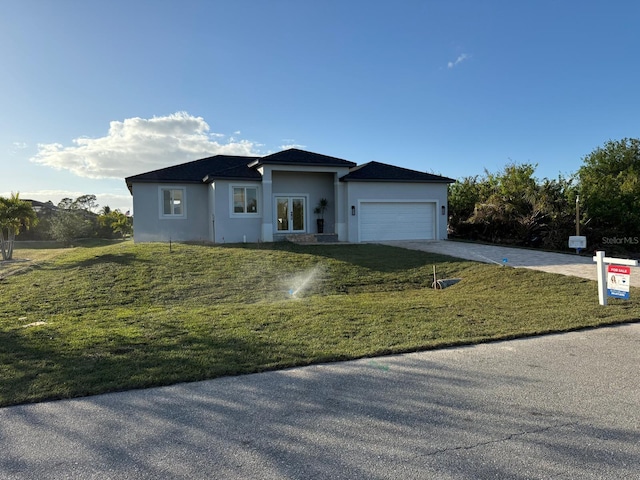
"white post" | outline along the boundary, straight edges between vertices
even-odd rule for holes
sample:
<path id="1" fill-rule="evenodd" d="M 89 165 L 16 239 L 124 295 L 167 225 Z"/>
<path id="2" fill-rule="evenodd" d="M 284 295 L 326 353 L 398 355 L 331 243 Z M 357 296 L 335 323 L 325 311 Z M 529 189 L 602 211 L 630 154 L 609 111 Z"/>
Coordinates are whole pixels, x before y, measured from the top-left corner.
<path id="1" fill-rule="evenodd" d="M 599 302 L 600 305 L 607 305 L 607 290 L 606 271 L 607 269 L 605 261 L 605 251 L 597 251 L 594 259 L 597 263 L 596 267 L 597 267 L 598 292 Z"/>
<path id="2" fill-rule="evenodd" d="M 599 301 L 600 305 L 607 305 L 607 264 L 614 264 L 634 267 L 638 267 L 638 260 L 633 260 L 609 257 L 605 257 L 605 251 L 597 251 L 595 256 L 593 257 L 593 261 L 597 262 L 597 273 L 598 287 Z"/>

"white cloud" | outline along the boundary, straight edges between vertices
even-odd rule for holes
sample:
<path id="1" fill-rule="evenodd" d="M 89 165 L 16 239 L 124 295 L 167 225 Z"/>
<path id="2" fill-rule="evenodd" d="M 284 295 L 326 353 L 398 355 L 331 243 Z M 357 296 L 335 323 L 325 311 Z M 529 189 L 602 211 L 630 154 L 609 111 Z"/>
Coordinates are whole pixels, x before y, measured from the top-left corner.
<path id="1" fill-rule="evenodd" d="M 279 150 L 284 150 L 293 148 L 300 149 L 304 149 L 307 147 L 304 145 L 302 145 L 294 143 L 294 140 L 282 140 L 291 143 L 284 144 L 279 146 Z"/>
<path id="2" fill-rule="evenodd" d="M 447 67 L 449 69 L 453 68 L 464 61 L 469 59 L 471 56 L 465 53 L 462 53 L 462 54 L 458 56 L 456 60 L 452 62 L 453 61 L 448 62 Z"/>
<path id="3" fill-rule="evenodd" d="M 13 142 L 9 148 L 8 149 L 8 153 L 12 156 L 16 154 L 21 150 L 28 148 L 27 144 L 23 142 Z"/>
<path id="4" fill-rule="evenodd" d="M 185 112 L 177 112 L 167 116 L 145 119 L 136 117 L 118 121 L 111 121 L 107 136 L 96 138 L 79 137 L 73 140 L 73 146 L 65 146 L 59 143 L 38 144 L 38 153 L 30 159 L 32 162 L 62 170 L 67 170 L 81 177 L 94 178 L 123 178 L 128 176 L 217 154 L 242 155 L 256 155 L 259 144 L 246 140 L 231 138 L 226 142 L 217 141 L 223 134 L 209 132 L 209 126 L 202 117 L 195 117 Z"/>

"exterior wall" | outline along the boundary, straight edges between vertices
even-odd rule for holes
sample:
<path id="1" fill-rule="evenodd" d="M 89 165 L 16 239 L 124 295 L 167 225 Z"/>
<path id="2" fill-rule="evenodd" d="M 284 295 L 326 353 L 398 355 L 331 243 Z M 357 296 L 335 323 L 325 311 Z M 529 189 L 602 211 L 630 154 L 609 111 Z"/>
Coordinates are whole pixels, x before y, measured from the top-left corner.
<path id="1" fill-rule="evenodd" d="M 275 196 L 302 196 L 306 198 L 306 233 L 317 232 L 316 215 L 312 212 L 322 197 L 330 201 L 325 214 L 325 233 L 337 233 L 339 241 L 359 242 L 358 223 L 359 201 L 427 201 L 435 203 L 435 233 L 437 239 L 447 239 L 447 184 L 375 182 L 340 182 L 339 178 L 349 172 L 347 168 L 309 167 L 266 165 L 259 168 L 263 178 L 263 182 L 218 180 L 211 185 L 199 184 L 176 184 L 136 183 L 132 184 L 134 215 L 134 238 L 135 242 L 168 241 L 192 241 L 226 243 L 273 241 L 275 232 Z M 162 217 L 160 188 L 185 188 L 185 216 L 178 218 Z M 258 210 L 257 214 L 233 214 L 233 186 L 251 186 L 257 188 Z M 351 206 L 356 207 L 356 215 L 352 215 Z"/>
<path id="2" fill-rule="evenodd" d="M 208 187 L 212 193 L 213 203 L 215 207 L 213 221 L 213 242 L 218 243 L 239 243 L 244 242 L 253 243 L 265 241 L 261 234 L 261 228 L 265 206 L 262 200 L 262 186 L 261 182 L 216 180 L 214 184 Z M 233 186 L 246 186 L 257 187 L 258 203 L 258 214 L 233 214 L 232 191 Z"/>
<path id="3" fill-rule="evenodd" d="M 405 183 L 383 182 L 342 182 L 347 184 L 346 200 L 344 207 L 347 220 L 347 241 L 354 243 L 359 242 L 358 226 L 359 202 L 364 201 L 386 201 L 398 200 L 405 201 L 430 201 L 435 203 L 435 229 L 436 239 L 443 240 L 447 238 L 447 183 Z M 352 215 L 351 206 L 356 208 L 356 215 Z M 445 206 L 445 215 L 442 214 L 442 206 Z"/>
<path id="4" fill-rule="evenodd" d="M 210 240 L 209 231 L 209 218 L 211 218 L 208 195 L 208 186 L 203 184 L 173 184 L 136 183 L 132 184 L 134 214 L 133 221 L 135 242 L 200 241 L 205 242 Z M 162 218 L 161 211 L 160 188 L 185 188 L 184 206 L 185 210 L 185 216 L 180 218 Z"/>
<path id="5" fill-rule="evenodd" d="M 272 171 L 272 211 L 275 207 L 275 196 L 302 196 L 306 198 L 305 229 L 306 233 L 317 233 L 316 221 L 318 217 L 313 213 L 321 198 L 328 199 L 328 206 L 324 214 L 324 233 L 335 233 L 336 205 L 334 195 L 334 183 L 335 173 L 315 173 L 280 171 Z M 278 233 L 275 229 L 275 224 L 272 226 L 274 235 Z"/>
<path id="6" fill-rule="evenodd" d="M 275 221 L 275 195 L 294 195 L 299 194 L 307 198 L 306 229 L 308 233 L 315 233 L 317 229 L 316 224 L 316 215 L 312 212 L 321 198 L 326 198 L 329 202 L 325 215 L 325 233 L 338 233 L 340 241 L 346 241 L 346 230 L 344 218 L 344 207 L 342 202 L 346 187 L 337 179 L 349 173 L 349 167 L 335 167 L 284 165 L 262 165 L 258 169 L 262 176 L 262 196 L 264 208 L 262 215 L 262 240 L 266 242 L 273 241 L 276 232 Z"/>

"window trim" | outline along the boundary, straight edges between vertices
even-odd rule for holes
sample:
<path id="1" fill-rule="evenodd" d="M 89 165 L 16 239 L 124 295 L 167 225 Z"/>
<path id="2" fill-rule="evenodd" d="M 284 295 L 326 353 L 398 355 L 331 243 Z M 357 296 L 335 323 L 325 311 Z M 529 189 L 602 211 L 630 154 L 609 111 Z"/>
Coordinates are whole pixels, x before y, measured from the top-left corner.
<path id="1" fill-rule="evenodd" d="M 261 217 L 262 213 L 261 203 L 262 202 L 260 186 L 255 184 L 230 184 L 229 189 L 229 207 L 230 217 L 243 218 L 252 218 Z M 256 193 L 256 212 L 235 212 L 235 205 L 234 196 L 236 188 L 241 188 L 245 190 L 245 210 L 246 208 L 246 189 L 255 189 Z"/>
<path id="2" fill-rule="evenodd" d="M 159 209 L 159 215 L 160 219 L 187 219 L 187 188 L 184 186 L 180 186 L 164 185 L 158 187 Z M 182 212 L 179 214 L 172 213 L 166 214 L 164 211 L 164 191 L 171 191 L 178 190 L 182 192 Z"/>

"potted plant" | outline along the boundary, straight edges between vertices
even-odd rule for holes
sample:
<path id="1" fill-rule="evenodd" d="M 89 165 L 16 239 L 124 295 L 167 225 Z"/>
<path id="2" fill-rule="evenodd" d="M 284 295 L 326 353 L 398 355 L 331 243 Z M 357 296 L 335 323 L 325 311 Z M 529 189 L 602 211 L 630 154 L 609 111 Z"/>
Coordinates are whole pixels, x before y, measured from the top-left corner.
<path id="1" fill-rule="evenodd" d="M 328 200 L 324 198 L 321 198 L 318 203 L 313 212 L 318 216 L 317 221 L 317 233 L 324 233 L 324 214 L 328 205 Z"/>

